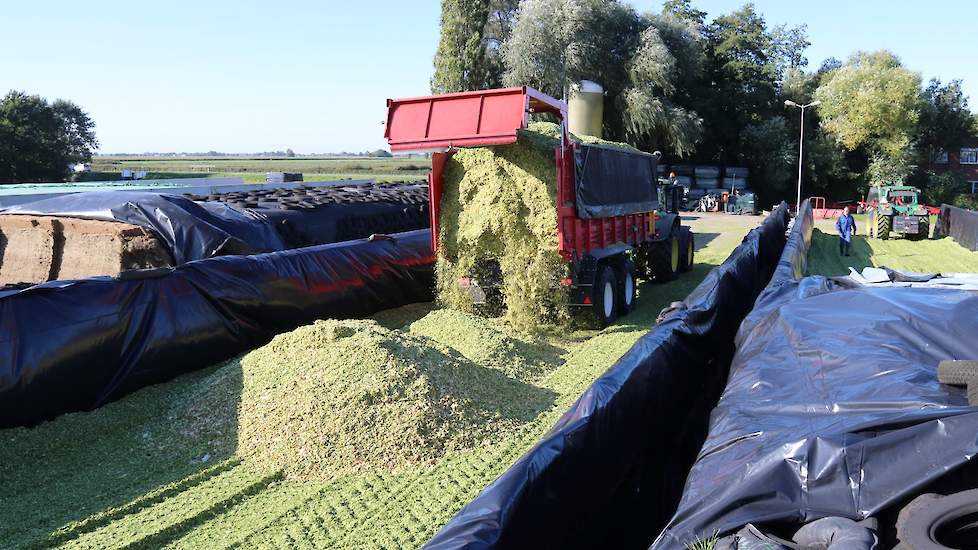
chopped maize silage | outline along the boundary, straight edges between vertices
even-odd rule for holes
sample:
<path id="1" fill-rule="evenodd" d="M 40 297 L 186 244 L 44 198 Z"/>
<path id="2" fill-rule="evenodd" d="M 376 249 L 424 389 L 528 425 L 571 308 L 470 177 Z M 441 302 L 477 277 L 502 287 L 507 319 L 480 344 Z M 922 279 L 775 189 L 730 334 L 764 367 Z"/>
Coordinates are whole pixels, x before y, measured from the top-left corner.
<path id="1" fill-rule="evenodd" d="M 560 350 L 542 340 L 519 333 L 498 319 L 488 319 L 452 309 L 442 309 L 432 311 L 411 324 L 408 329 L 410 333 L 427 337 L 455 350 L 475 363 L 497 370 L 517 380 L 530 381 L 538 379 L 563 363 Z"/>
<path id="2" fill-rule="evenodd" d="M 502 275 L 502 295 L 508 321 L 519 330 L 535 330 L 542 324 L 568 321 L 567 294 L 558 282 L 567 276 L 567 265 L 557 253 L 556 180 L 555 148 L 559 146 L 560 126 L 550 123 L 534 123 L 519 132 L 518 142 L 510 145 L 461 149 L 452 156 L 446 165 L 441 206 L 437 275 L 439 300 L 447 306 L 467 312 L 475 311 L 471 299 L 458 286 L 459 279 L 474 274 L 483 262 L 498 262 Z M 572 137 L 582 142 L 610 144 L 632 150 L 628 145 L 610 143 L 588 136 Z"/>
<path id="3" fill-rule="evenodd" d="M 476 364 L 455 351 L 428 338 L 388 329 L 370 320 L 320 321 L 274 338 L 270 343 L 217 370 L 181 401 L 172 414 L 177 435 L 208 442 L 216 452 L 223 451 L 222 445 L 233 445 L 232 450 L 249 461 L 298 479 L 328 479 L 364 471 L 394 471 L 433 462 L 446 454 L 491 443 L 497 433 L 505 433 L 534 416 L 544 406 L 546 397 L 539 389 L 507 377 L 494 370 Z"/>

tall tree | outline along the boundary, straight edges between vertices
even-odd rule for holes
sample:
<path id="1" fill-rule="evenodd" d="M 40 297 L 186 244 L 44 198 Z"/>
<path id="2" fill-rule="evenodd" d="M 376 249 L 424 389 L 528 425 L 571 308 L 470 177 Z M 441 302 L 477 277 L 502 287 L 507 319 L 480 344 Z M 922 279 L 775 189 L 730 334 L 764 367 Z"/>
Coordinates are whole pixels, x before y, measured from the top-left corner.
<path id="1" fill-rule="evenodd" d="M 819 110 L 823 126 L 847 150 L 864 149 L 871 160 L 868 175 L 870 180 L 883 179 L 889 180 L 902 179 L 910 172 L 912 155 L 911 140 L 915 133 L 923 104 L 920 75 L 903 67 L 897 57 L 888 51 L 882 50 L 871 53 L 861 52 L 852 56 L 846 64 L 832 72 L 816 92 L 816 98 L 822 102 Z"/>
<path id="2" fill-rule="evenodd" d="M 638 43 L 639 18 L 632 8 L 614 0 L 522 0 L 511 34 L 503 49 L 506 68 L 504 80 L 509 85 L 529 84 L 555 97 L 564 97 L 569 85 L 584 79 L 594 80 L 602 84 L 606 90 L 620 90 L 627 78 L 625 66 Z"/>
<path id="3" fill-rule="evenodd" d="M 699 10 L 692 6 L 691 0 L 666 0 L 663 4 L 662 14 L 666 15 L 670 15 L 688 22 L 695 26 L 698 32 L 702 34 L 705 29 L 706 12 Z"/>
<path id="4" fill-rule="evenodd" d="M 57 100 L 52 104 L 39 96 L 11 90 L 0 102 L 0 182 L 29 182 L 61 180 L 67 175 L 70 164 L 89 161 L 98 144 L 94 131 L 94 123 L 82 109 L 70 101 Z"/>
<path id="5" fill-rule="evenodd" d="M 923 153 L 929 159 L 940 150 L 948 151 L 953 148 L 968 144 L 977 138 L 975 120 L 961 86 L 961 80 L 953 80 L 944 86 L 939 79 L 932 79 L 922 94 L 924 100 L 919 122 L 919 132 L 917 143 Z"/>
<path id="6" fill-rule="evenodd" d="M 728 163 L 741 162 L 742 133 L 748 126 L 762 122 L 766 118 L 781 111 L 775 110 L 777 68 L 772 57 L 773 42 L 762 17 L 755 12 L 752 5 L 748 4 L 733 13 L 719 16 L 705 27 L 707 62 L 707 71 L 702 83 L 694 93 L 694 108 L 708 122 L 698 161 Z"/>
<path id="7" fill-rule="evenodd" d="M 523 0 L 510 39 L 505 45 L 506 83 L 512 85 L 529 84 L 557 97 L 564 96 L 568 86 L 583 79 L 598 81 L 605 88 L 604 135 L 610 139 L 627 141 L 641 148 L 651 150 L 659 148 L 685 154 L 692 152 L 701 133 L 702 124 L 697 114 L 679 103 L 686 84 L 700 76 L 704 58 L 698 26 L 669 13 L 640 16 L 629 6 L 616 0 Z"/>
<path id="8" fill-rule="evenodd" d="M 688 90 L 702 75 L 705 59 L 699 27 L 693 22 L 665 11 L 660 14 L 649 14 L 644 17 L 646 28 L 640 32 L 639 44 L 628 64 L 628 83 L 620 97 L 619 105 L 624 124 L 624 134 L 628 141 L 647 150 L 665 149 L 678 156 L 686 156 L 692 153 L 701 137 L 703 128 L 702 120 L 696 112 L 684 105 L 690 103 Z"/>
<path id="9" fill-rule="evenodd" d="M 487 87 L 497 87 L 502 85 L 505 66 L 502 47 L 511 35 L 517 12 L 520 4 L 519 0 L 490 0 L 490 7 L 488 19 L 484 31 L 484 38 L 486 50 L 488 75 L 487 82 Z"/>
<path id="10" fill-rule="evenodd" d="M 434 60 L 435 71 L 431 81 L 432 93 L 441 93 L 488 88 L 493 79 L 492 68 L 484 38 L 490 12 L 490 0 L 442 0 L 441 36 Z"/>

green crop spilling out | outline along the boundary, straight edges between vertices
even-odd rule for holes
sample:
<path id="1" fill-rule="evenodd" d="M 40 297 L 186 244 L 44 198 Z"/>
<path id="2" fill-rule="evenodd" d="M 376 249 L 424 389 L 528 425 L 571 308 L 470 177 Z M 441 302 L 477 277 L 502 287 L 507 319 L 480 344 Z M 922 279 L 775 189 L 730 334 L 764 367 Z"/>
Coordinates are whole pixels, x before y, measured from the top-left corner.
<path id="1" fill-rule="evenodd" d="M 519 330 L 532 331 L 544 324 L 561 323 L 569 320 L 567 294 L 558 282 L 567 276 L 567 264 L 557 252 L 556 178 L 556 150 L 559 146 L 560 126 L 550 123 L 532 123 L 527 130 L 520 131 L 518 142 L 510 145 L 462 149 L 454 153 L 446 166 L 441 206 L 437 276 L 439 301 L 452 308 L 472 313 L 476 309 L 469 295 L 459 287 L 459 279 L 487 273 L 485 265 L 498 265 L 502 280 L 500 290 L 508 321 Z M 635 150 L 625 145 L 606 142 L 589 136 L 571 138 L 586 143 L 604 143 Z"/>

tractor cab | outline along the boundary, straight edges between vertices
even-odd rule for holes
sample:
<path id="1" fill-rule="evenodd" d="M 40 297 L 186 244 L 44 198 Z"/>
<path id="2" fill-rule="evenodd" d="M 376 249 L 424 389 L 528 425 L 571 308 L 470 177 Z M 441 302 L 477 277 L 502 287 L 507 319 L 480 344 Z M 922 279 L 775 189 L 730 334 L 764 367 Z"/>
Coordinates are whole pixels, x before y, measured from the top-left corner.
<path id="1" fill-rule="evenodd" d="M 678 214 L 681 208 L 685 208 L 685 195 L 686 191 L 684 186 L 676 184 L 675 185 L 667 183 L 663 184 L 661 179 L 658 188 L 658 199 L 661 213 L 667 213 Z"/>

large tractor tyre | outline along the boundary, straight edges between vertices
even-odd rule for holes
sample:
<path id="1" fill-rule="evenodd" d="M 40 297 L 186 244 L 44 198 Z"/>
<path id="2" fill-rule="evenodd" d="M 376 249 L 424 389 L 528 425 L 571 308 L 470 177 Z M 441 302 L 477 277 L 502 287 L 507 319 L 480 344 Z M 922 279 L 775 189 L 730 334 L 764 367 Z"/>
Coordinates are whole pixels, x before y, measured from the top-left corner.
<path id="1" fill-rule="evenodd" d="M 918 232 L 913 235 L 907 235 L 912 240 L 925 240 L 929 238 L 930 230 L 929 221 L 929 217 L 919 217 L 918 224 Z"/>
<path id="2" fill-rule="evenodd" d="M 679 272 L 688 272 L 694 264 L 694 255 L 695 243 L 694 234 L 690 228 L 685 226 L 681 228 L 680 237 L 680 259 Z"/>
<path id="3" fill-rule="evenodd" d="M 616 276 L 619 282 L 618 291 L 618 305 L 619 315 L 625 315 L 631 312 L 634 308 L 637 295 L 636 272 L 635 264 L 631 260 L 626 258 L 620 263 L 619 267 L 616 271 Z"/>
<path id="4" fill-rule="evenodd" d="M 605 264 L 600 264 L 597 270 L 595 280 L 591 290 L 591 318 L 594 328 L 604 328 L 614 321 L 617 311 L 617 297 L 619 286 L 613 269 Z"/>
<path id="5" fill-rule="evenodd" d="M 650 251 L 649 266 L 652 278 L 655 282 L 662 283 L 668 282 L 675 279 L 680 267 L 680 243 L 678 237 L 675 232 L 666 239 L 653 244 Z"/>
<path id="6" fill-rule="evenodd" d="M 888 240 L 892 225 L 892 219 L 890 216 L 880 215 L 876 217 L 875 237 L 882 240 Z"/>

